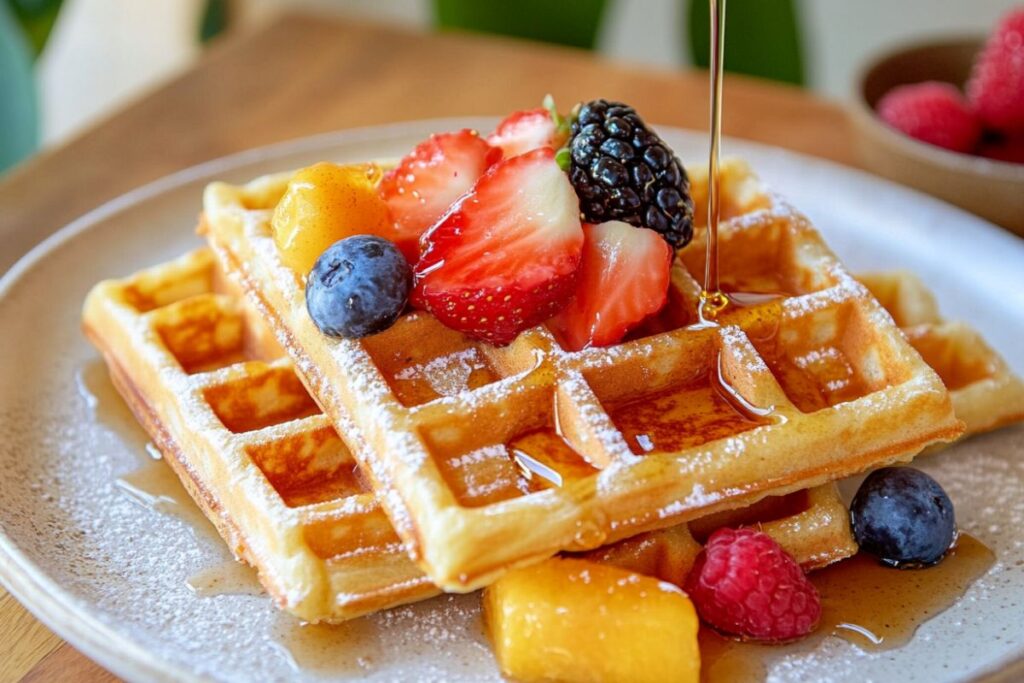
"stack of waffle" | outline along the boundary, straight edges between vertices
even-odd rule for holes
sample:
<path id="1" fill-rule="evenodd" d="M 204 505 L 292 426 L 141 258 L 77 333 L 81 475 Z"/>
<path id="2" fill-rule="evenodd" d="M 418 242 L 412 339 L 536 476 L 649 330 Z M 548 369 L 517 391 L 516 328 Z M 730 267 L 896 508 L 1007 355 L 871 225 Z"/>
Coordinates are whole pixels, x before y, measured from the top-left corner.
<path id="1" fill-rule="evenodd" d="M 667 309 L 620 345 L 569 353 L 546 327 L 530 329 L 505 349 L 474 342 L 422 313 L 407 313 L 388 331 L 359 341 L 327 339 L 306 313 L 302 281 L 280 261 L 268 222 L 289 176 L 268 176 L 242 187 L 214 184 L 207 190 L 202 228 L 213 248 L 95 288 L 86 303 L 85 329 L 104 354 L 119 389 L 237 556 L 253 564 L 278 604 L 306 620 L 341 620 L 446 590 L 465 591 L 485 585 L 509 568 L 567 551 L 681 580 L 709 531 L 721 525 L 760 524 L 807 568 L 823 565 L 854 553 L 847 515 L 831 481 L 912 456 L 931 444 L 953 440 L 964 431 L 940 375 L 950 383 L 957 411 L 973 430 L 993 427 L 974 406 L 1003 390 L 1019 398 L 1020 387 L 993 353 L 976 373 L 972 345 L 947 344 L 938 358 L 927 341 L 949 325 L 897 307 L 908 289 L 865 278 L 882 303 L 846 271 L 807 220 L 767 191 L 740 161 L 724 165 L 721 240 L 723 289 L 735 299 L 713 326 L 694 325 L 704 248 L 700 238 L 677 255 Z M 693 190 L 699 206 L 706 183 L 697 177 Z M 1007 408 L 1001 420 L 1020 419 Z"/>

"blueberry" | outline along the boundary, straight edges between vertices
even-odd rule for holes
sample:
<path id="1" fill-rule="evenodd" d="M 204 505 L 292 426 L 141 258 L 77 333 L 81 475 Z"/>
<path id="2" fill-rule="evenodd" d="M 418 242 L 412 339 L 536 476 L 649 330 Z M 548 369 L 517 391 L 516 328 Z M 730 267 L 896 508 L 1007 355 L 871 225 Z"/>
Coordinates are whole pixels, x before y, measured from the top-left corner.
<path id="1" fill-rule="evenodd" d="M 916 469 L 905 467 L 891 467 L 877 470 L 869 475 L 861 485 L 851 504 L 851 519 L 854 535 L 862 550 L 874 555 L 884 563 L 894 566 L 924 566 L 939 562 L 955 540 L 956 528 L 953 504 L 943 488 L 930 476 Z"/>
<path id="2" fill-rule="evenodd" d="M 313 321 L 322 332 L 330 337 L 356 339 L 383 331 L 393 324 L 405 308 L 412 285 L 411 268 L 399 250 L 389 240 L 369 235 L 356 235 L 336 242 L 322 253 L 315 263 L 307 279 L 306 292 L 307 309 Z"/>

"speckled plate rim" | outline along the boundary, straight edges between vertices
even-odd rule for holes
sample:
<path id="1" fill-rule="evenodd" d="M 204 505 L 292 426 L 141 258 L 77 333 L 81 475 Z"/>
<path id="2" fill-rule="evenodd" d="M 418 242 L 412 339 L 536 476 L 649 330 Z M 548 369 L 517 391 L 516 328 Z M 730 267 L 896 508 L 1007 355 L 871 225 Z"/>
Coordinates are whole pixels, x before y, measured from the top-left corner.
<path id="1" fill-rule="evenodd" d="M 90 606 L 69 594 L 28 559 L 0 528 L 0 583 L 40 621 L 76 648 L 123 679 L 143 681 L 201 681 L 206 679 L 161 659 L 91 613 Z M 320 148 L 333 149 L 345 146 L 463 127 L 485 129 L 495 123 L 494 117 L 464 117 L 413 121 L 351 129 L 284 141 L 222 157 L 182 170 L 128 192 L 83 215 L 37 244 L 0 277 L 0 298 L 1 302 L 27 272 L 72 238 L 125 211 L 179 187 L 273 159 L 297 155 Z M 857 182 L 887 194 L 899 201 L 927 205 L 933 210 L 952 215 L 958 225 L 967 226 L 981 239 L 966 240 L 960 247 L 983 255 L 997 249 L 1016 251 L 1024 263 L 1024 242 L 993 225 L 942 201 L 850 167 L 771 146 L 729 138 L 724 146 L 730 153 L 744 154 L 747 149 L 762 156 L 772 155 L 808 170 L 817 169 L 830 174 L 855 178 Z M 1014 680 L 1014 676 L 1024 673 L 1024 650 L 992 665 L 987 672 L 971 679 L 977 683 L 993 683 Z M 660 125 L 664 133 L 691 136 L 703 133 Z M 1005 268 L 994 267 L 987 274 L 996 279 Z M 1014 259 L 1002 259 L 1004 264 Z"/>

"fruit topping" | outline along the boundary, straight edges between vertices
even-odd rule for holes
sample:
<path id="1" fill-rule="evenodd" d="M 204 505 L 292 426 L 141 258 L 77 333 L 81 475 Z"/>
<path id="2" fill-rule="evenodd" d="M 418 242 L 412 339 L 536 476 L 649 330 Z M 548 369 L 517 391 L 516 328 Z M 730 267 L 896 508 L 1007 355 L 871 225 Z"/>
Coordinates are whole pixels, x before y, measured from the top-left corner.
<path id="1" fill-rule="evenodd" d="M 876 106 L 879 116 L 892 127 L 918 140 L 956 152 L 968 152 L 974 149 L 981 135 L 981 125 L 958 90 L 953 85 L 931 81 L 894 88 L 883 96 Z"/>
<path id="2" fill-rule="evenodd" d="M 309 272 L 317 258 L 331 245 L 341 239 L 359 234 L 391 235 L 391 228 L 387 206 L 377 193 L 377 185 L 383 172 L 376 164 L 339 165 L 323 162 L 298 170 L 291 179 L 283 196 L 276 206 L 271 222 L 274 240 L 284 263 L 298 273 L 304 275 Z"/>
<path id="3" fill-rule="evenodd" d="M 1024 7 L 1010 12 L 1001 20 L 977 57 L 966 90 L 971 106 L 985 125 L 992 129 L 1008 133 L 1024 133 Z"/>
<path id="4" fill-rule="evenodd" d="M 734 529 L 725 528 L 712 534 L 691 570 L 686 583 L 686 590 L 703 620 L 722 632 L 747 638 L 768 641 L 786 641 L 806 636 L 816 627 L 821 611 L 819 595 L 798 564 L 768 534 L 748 528 Z"/>
<path id="5" fill-rule="evenodd" d="M 673 247 L 682 248 L 692 239 L 693 204 L 689 192 L 688 178 L 682 165 L 671 150 L 642 120 L 632 108 L 621 103 L 595 100 L 582 105 L 573 123 L 569 145 L 570 155 L 569 172 L 571 181 L 578 195 L 585 220 L 594 223 L 617 220 L 656 231 Z"/>
<path id="6" fill-rule="evenodd" d="M 568 123 L 560 117 L 554 107 L 553 102 L 549 96 L 545 101 L 545 107 L 515 112 L 501 121 L 493 132 L 487 137 L 487 142 L 493 146 L 501 148 L 505 159 L 542 147 L 559 148 L 565 143 L 569 133 Z"/>
<path id="7" fill-rule="evenodd" d="M 518 681 L 592 681 L 615 682 L 674 681 L 698 683 L 700 676 L 700 655 L 697 639 L 699 625 L 692 603 L 680 589 L 670 584 L 615 567 L 580 560 L 555 558 L 526 568 L 512 570 L 486 590 L 483 598 L 484 618 L 498 663 L 505 674 Z"/>
<path id="8" fill-rule="evenodd" d="M 419 257 L 419 241 L 422 234 L 437 222 L 457 199 L 467 192 L 487 169 L 501 158 L 501 150 L 491 146 L 474 131 L 464 129 L 459 131 L 432 135 L 401 160 L 397 167 L 386 174 L 380 185 L 380 195 L 386 201 L 395 230 L 394 241 L 410 263 L 415 264 Z"/>
<path id="9" fill-rule="evenodd" d="M 573 299 L 550 323 L 568 350 L 577 350 L 590 346 L 605 346 L 618 343 L 630 329 L 662 308 L 666 301 L 673 255 L 672 249 L 656 232 L 643 228 L 638 229 L 619 220 L 584 227 L 584 245 L 579 277 Z"/>
<path id="10" fill-rule="evenodd" d="M 567 178 L 555 161 L 553 149 L 543 148 L 497 163 L 422 238 L 422 255 L 415 269 L 414 303 L 434 314 L 441 322 L 472 337 L 498 345 L 508 344 L 523 330 L 543 322 L 561 309 L 573 294 L 584 238 L 579 218 L 578 200 Z"/>
<path id="11" fill-rule="evenodd" d="M 314 323 L 326 335 L 337 338 L 356 339 L 380 332 L 390 327 L 404 310 L 412 284 L 411 268 L 394 244 L 380 237 L 368 235 L 359 235 L 343 239 L 330 246 L 317 260 L 307 280 L 306 291 L 307 310 Z"/>
<path id="12" fill-rule="evenodd" d="M 1011 163 L 1024 164 L 1024 133 L 1015 136 L 1002 138 L 995 138 L 990 141 L 983 142 L 979 150 L 979 155 L 996 160 Z"/>
<path id="13" fill-rule="evenodd" d="M 953 504 L 944 490 L 933 478 L 921 471 L 907 467 L 890 467 L 877 470 L 869 475 L 861 485 L 851 504 L 851 519 L 854 535 L 862 550 L 878 557 L 881 562 L 896 567 L 932 565 L 940 561 L 956 540 L 956 528 Z"/>

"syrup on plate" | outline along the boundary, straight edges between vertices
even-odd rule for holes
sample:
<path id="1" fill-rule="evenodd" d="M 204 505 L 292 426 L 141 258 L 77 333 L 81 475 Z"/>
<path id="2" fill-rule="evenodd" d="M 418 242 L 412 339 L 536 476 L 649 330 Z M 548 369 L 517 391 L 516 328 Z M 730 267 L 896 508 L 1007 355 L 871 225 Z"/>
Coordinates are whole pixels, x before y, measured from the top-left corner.
<path id="1" fill-rule="evenodd" d="M 212 525 L 197 507 L 159 451 L 139 424 L 111 381 L 103 361 L 96 360 L 88 363 L 76 373 L 76 386 L 79 394 L 89 407 L 95 419 L 120 437 L 131 451 L 138 453 L 138 467 L 115 480 L 115 485 L 134 502 L 153 511 L 173 516 L 185 522 L 193 535 L 219 541 L 219 537 Z"/>
<path id="2" fill-rule="evenodd" d="M 737 641 L 726 638 L 705 627 L 701 628 L 702 680 L 706 683 L 727 683 L 764 680 L 770 660 L 790 654 L 798 654 L 812 652 L 825 637 L 839 637 L 866 651 L 880 651 L 898 648 L 908 643 L 922 624 L 957 603 L 975 581 L 986 573 L 996 560 L 992 551 L 973 536 L 961 534 L 955 548 L 938 564 L 929 568 L 900 570 L 883 566 L 869 556 L 861 554 L 809 575 L 821 595 L 823 611 L 820 624 L 812 635 L 798 642 L 786 645 L 772 645 Z"/>
<path id="3" fill-rule="evenodd" d="M 203 597 L 212 597 L 222 595 L 247 595 L 258 596 L 263 595 L 264 591 L 258 580 L 255 570 L 245 563 L 232 559 L 227 559 L 222 562 L 208 566 L 189 577 L 186 581 L 186 586 L 197 595 Z"/>
<path id="4" fill-rule="evenodd" d="M 364 675 L 373 668 L 375 662 L 380 660 L 383 652 L 382 643 L 388 639 L 374 619 L 365 617 L 335 625 L 303 623 L 287 613 L 281 612 L 276 615 L 270 630 L 271 641 L 295 671 L 312 672 L 327 676 Z"/>

